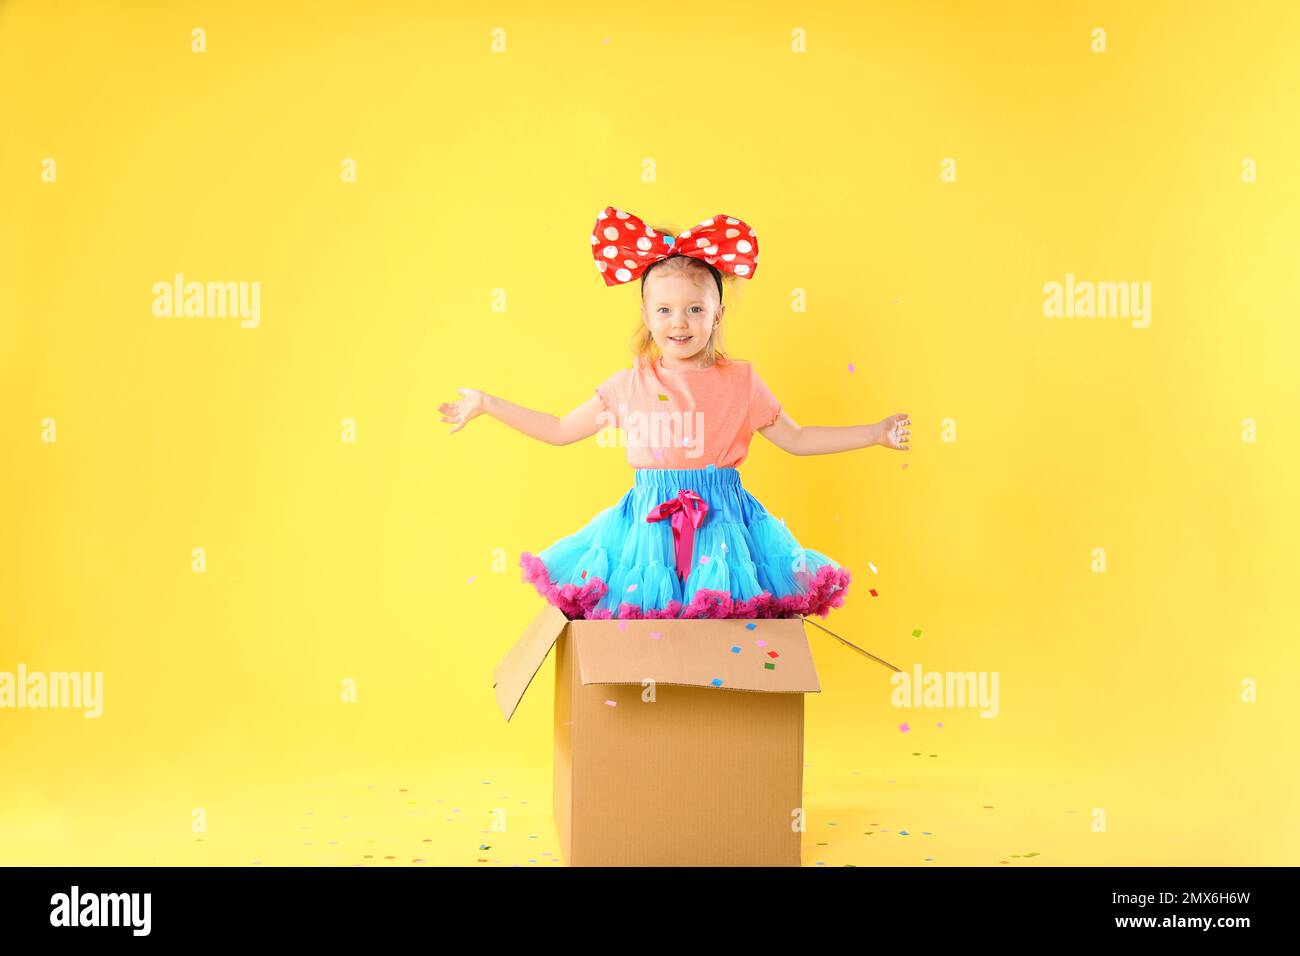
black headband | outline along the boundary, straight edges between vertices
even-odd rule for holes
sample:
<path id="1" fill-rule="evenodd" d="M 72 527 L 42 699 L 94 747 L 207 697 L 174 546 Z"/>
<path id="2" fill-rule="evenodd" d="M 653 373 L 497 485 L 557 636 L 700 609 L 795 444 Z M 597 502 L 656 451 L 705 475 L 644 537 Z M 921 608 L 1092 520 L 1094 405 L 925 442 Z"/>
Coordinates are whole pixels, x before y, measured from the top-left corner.
<path id="1" fill-rule="evenodd" d="M 674 258 L 689 258 L 706 266 L 713 277 L 717 286 L 720 304 L 723 296 L 723 285 L 721 272 L 714 266 L 694 256 L 684 256 L 680 253 L 674 253 L 652 264 L 641 274 L 641 291 L 644 298 L 644 286 L 650 271 L 661 263 Z"/>

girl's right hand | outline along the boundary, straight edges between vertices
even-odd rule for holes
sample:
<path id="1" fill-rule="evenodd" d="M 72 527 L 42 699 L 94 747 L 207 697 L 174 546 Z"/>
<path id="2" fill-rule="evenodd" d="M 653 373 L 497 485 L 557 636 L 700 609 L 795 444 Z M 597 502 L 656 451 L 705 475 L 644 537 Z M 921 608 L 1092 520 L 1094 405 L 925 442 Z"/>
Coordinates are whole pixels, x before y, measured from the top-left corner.
<path id="1" fill-rule="evenodd" d="M 458 388 L 463 397 L 458 402 L 444 403 L 439 406 L 439 410 L 443 415 L 441 421 L 449 423 L 456 423 L 456 427 L 450 430 L 449 434 L 453 434 L 460 429 L 473 418 L 485 412 L 487 396 L 484 392 L 476 389 Z"/>

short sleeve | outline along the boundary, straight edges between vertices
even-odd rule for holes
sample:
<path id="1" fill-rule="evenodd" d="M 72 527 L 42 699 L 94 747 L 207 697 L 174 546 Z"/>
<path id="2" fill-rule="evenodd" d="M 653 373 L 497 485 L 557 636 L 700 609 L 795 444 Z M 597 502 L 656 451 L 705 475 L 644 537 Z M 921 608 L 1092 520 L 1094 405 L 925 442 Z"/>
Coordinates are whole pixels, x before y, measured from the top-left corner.
<path id="1" fill-rule="evenodd" d="M 598 386 L 595 390 L 603 405 L 604 411 L 608 417 L 608 425 L 621 428 L 625 426 L 619 415 L 620 407 L 625 407 L 628 400 L 628 385 L 632 369 L 622 369 L 612 375 Z"/>
<path id="2" fill-rule="evenodd" d="M 778 401 L 751 364 L 748 422 L 751 432 L 770 426 L 777 420 L 782 410 L 782 404 Z"/>

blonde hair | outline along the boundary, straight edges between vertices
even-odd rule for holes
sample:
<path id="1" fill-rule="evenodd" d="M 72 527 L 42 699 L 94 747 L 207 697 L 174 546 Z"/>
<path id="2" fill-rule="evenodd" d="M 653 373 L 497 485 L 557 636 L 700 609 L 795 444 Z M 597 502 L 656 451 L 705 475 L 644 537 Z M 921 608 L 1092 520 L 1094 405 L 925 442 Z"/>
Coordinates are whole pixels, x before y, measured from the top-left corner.
<path id="1" fill-rule="evenodd" d="M 653 265 L 654 275 L 685 272 L 709 280 L 709 285 L 713 288 L 713 279 L 709 265 L 691 256 L 675 255 Z M 635 358 L 649 364 L 656 364 L 662 354 L 644 321 L 639 321 L 631 340 L 631 348 Z M 709 339 L 704 348 L 704 365 L 725 365 L 729 360 L 724 348 L 722 322 L 720 321 L 711 331 Z M 734 283 L 734 277 L 721 272 L 724 289 L 729 289 Z M 653 227 L 659 235 L 677 236 L 676 231 L 670 228 Z"/>

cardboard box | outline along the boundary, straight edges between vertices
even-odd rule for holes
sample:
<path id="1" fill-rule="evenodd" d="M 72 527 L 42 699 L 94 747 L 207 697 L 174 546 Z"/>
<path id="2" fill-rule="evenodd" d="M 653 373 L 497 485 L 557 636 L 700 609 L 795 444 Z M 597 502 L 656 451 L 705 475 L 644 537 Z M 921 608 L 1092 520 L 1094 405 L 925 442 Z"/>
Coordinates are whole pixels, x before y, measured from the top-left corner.
<path id="1" fill-rule="evenodd" d="M 556 649 L 554 812 L 563 858 L 572 866 L 800 866 L 801 862 L 804 694 L 821 690 L 802 619 L 717 620 L 683 619 L 608 621 L 569 620 L 560 610 L 547 604 L 495 670 L 494 687 L 499 706 L 508 721 L 554 645 Z M 833 635 L 845 644 L 892 669 L 898 669 Z"/>

